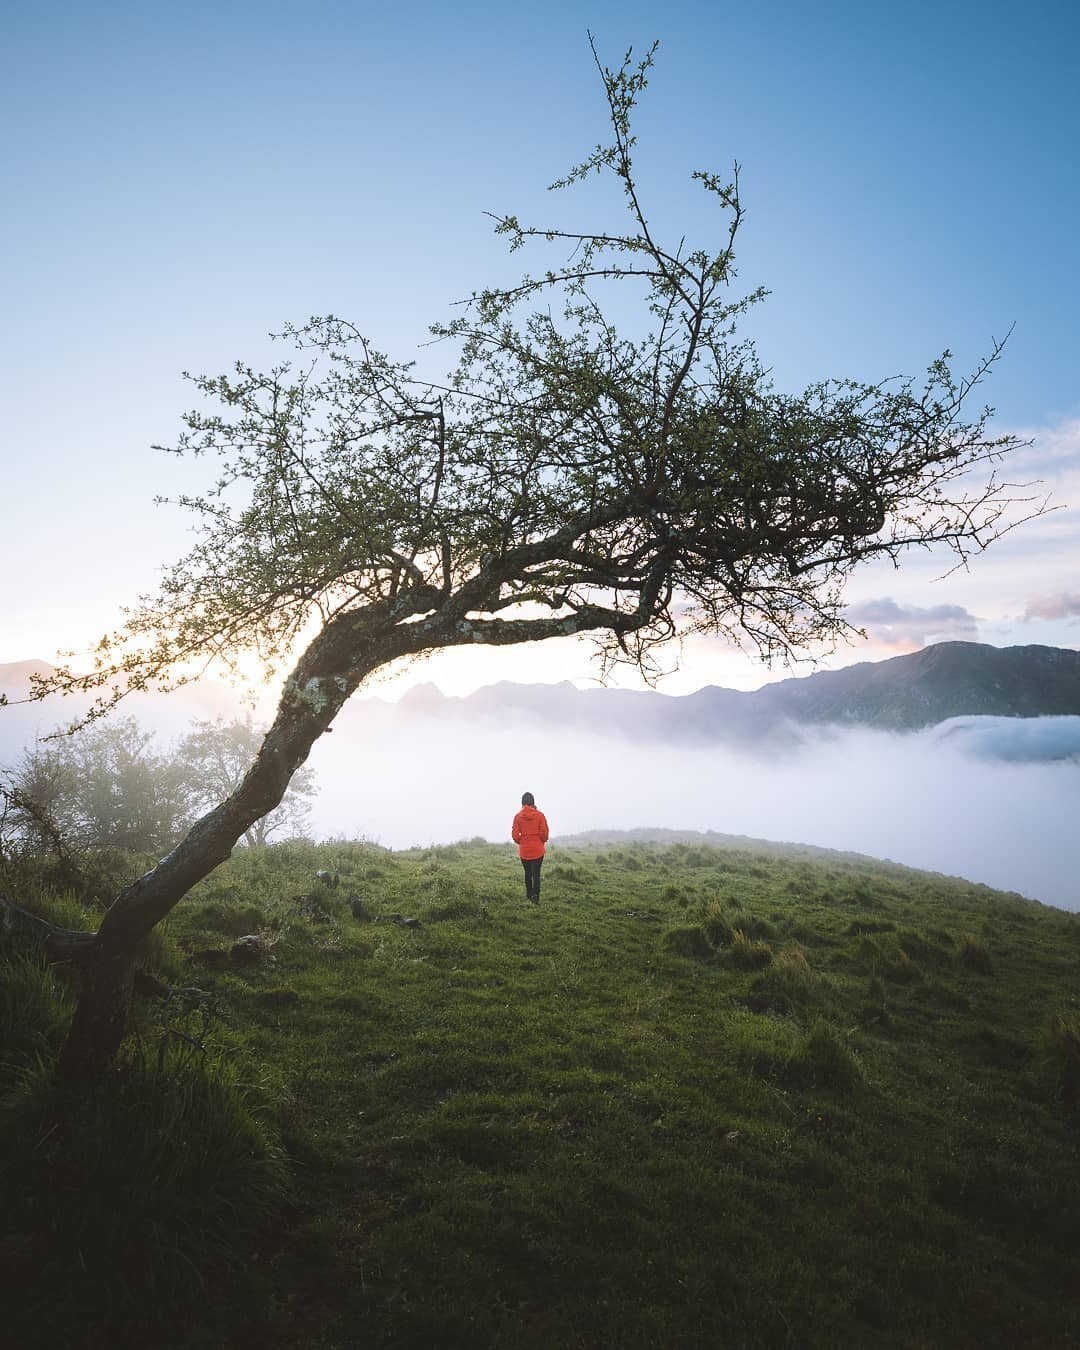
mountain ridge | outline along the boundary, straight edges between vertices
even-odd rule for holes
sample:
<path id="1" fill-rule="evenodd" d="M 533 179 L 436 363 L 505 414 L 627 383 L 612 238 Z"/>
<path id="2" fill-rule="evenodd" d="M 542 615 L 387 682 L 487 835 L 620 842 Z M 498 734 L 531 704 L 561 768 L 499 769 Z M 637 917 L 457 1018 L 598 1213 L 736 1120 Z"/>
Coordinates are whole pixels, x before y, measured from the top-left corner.
<path id="1" fill-rule="evenodd" d="M 914 731 L 962 716 L 1020 717 L 1080 716 L 1080 650 L 1033 645 L 999 648 L 980 643 L 946 642 L 878 662 L 863 662 L 834 671 L 820 671 L 742 692 L 713 685 L 684 696 L 656 692 L 577 688 L 571 684 L 517 684 L 506 681 L 483 687 L 464 697 L 445 697 L 432 685 L 417 686 L 400 700 L 402 710 L 445 720 L 531 716 L 546 724 L 605 732 L 632 725 L 635 735 L 681 743 L 713 740 L 747 742 L 788 739 L 792 725 L 860 725 L 888 731 Z"/>
<path id="2" fill-rule="evenodd" d="M 552 684 L 521 684 L 504 680 L 459 697 L 445 695 L 432 684 L 416 685 L 395 704 L 376 696 L 356 701 L 346 710 L 345 719 L 416 717 L 440 721 L 525 719 L 544 726 L 667 741 L 674 744 L 726 742 L 748 745 L 791 740 L 794 725 L 864 726 L 889 731 L 914 731 L 962 716 L 1012 717 L 1080 716 L 1080 650 L 1033 645 L 1000 648 L 973 642 L 943 642 L 903 655 L 782 680 L 748 692 L 710 685 L 688 695 L 601 688 L 581 690 L 568 681 Z M 0 690 L 12 697 L 25 696 L 30 674 L 49 670 L 40 660 L 0 665 Z M 74 711 L 77 700 L 56 707 L 57 716 Z M 33 705 L 43 713 L 48 705 Z"/>

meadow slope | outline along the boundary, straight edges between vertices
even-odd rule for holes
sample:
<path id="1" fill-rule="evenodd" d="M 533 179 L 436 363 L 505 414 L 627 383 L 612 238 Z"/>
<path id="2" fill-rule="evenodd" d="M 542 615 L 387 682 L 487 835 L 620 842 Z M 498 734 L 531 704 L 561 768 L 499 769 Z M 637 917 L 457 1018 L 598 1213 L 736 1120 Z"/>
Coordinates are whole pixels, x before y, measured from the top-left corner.
<path id="1" fill-rule="evenodd" d="M 482 842 L 393 853 L 367 844 L 292 844 L 239 852 L 176 911 L 151 960 L 174 985 L 199 985 L 210 999 L 147 1002 L 113 1101 L 60 1107 L 48 1073 L 71 999 L 63 981 L 7 945 L 0 1256 L 19 1345 L 241 1347 L 611 1347 L 1076 1346 L 1080 1229 L 1080 917 L 960 881 L 849 855 L 616 839 L 551 851 L 539 907 L 526 906 L 512 850 Z M 9 875 L 56 921 L 93 924 L 94 907 Z M 226 955 L 237 936 L 260 932 L 270 948 L 250 966 Z M 315 881 L 318 868 L 338 873 L 338 886 Z"/>

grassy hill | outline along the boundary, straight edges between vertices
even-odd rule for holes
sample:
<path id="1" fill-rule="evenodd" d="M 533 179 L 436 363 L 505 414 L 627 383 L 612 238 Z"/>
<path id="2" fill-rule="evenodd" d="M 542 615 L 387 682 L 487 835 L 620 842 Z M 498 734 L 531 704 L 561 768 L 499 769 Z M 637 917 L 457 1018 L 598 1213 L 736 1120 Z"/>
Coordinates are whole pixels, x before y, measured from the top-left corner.
<path id="1" fill-rule="evenodd" d="M 540 907 L 526 906 L 512 851 L 480 842 L 392 854 L 366 844 L 288 845 L 240 853 L 180 906 L 152 958 L 170 981 L 209 992 L 210 998 L 142 1004 L 138 1039 L 109 1100 L 63 1104 L 48 1079 L 70 997 L 61 981 L 9 946 L 3 990 L 0 1271 L 9 1282 L 4 1315 L 20 1346 L 357 1347 L 1063 1347 L 1077 1344 L 1080 1223 L 1080 918 L 960 881 L 846 855 L 613 839 L 550 853 Z M 70 926 L 93 922 L 93 911 L 37 891 L 38 908 Z M 270 949 L 249 966 L 227 955 L 236 936 L 263 933 Z M 319 867 L 339 873 L 338 887 L 315 881 Z M 377 919 L 354 918 L 352 895 Z"/>

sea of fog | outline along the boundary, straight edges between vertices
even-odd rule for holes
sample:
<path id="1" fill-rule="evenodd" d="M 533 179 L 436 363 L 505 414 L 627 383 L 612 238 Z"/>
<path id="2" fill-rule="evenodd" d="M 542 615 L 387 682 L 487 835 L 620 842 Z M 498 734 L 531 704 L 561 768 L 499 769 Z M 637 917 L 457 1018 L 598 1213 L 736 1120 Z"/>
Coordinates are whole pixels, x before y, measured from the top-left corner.
<path id="1" fill-rule="evenodd" d="M 365 718 L 362 736 L 350 733 L 345 710 L 337 733 L 317 745 L 310 760 L 321 786 L 312 821 L 319 836 L 365 837 L 393 848 L 476 837 L 505 840 L 522 791 L 530 789 L 550 819 L 555 851 L 560 836 L 588 829 L 653 826 L 716 831 L 850 850 L 984 883 L 1075 911 L 1080 909 L 1080 717 L 958 718 L 922 732 L 898 734 L 864 729 L 798 728 L 799 743 L 753 754 L 729 748 L 678 748 L 619 737 L 563 733 L 542 724 L 448 726 L 435 720 L 389 718 L 384 728 Z"/>

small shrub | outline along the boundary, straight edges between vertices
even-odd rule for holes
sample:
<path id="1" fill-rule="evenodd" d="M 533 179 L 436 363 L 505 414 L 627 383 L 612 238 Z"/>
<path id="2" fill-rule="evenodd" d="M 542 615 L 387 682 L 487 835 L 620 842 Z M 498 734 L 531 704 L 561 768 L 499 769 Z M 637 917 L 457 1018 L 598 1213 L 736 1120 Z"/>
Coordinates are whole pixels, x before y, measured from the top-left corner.
<path id="1" fill-rule="evenodd" d="M 993 970 L 993 963 L 988 948 L 983 940 L 971 933 L 967 932 L 960 935 L 960 942 L 959 955 L 961 962 L 970 969 L 981 974 L 991 974 Z"/>

